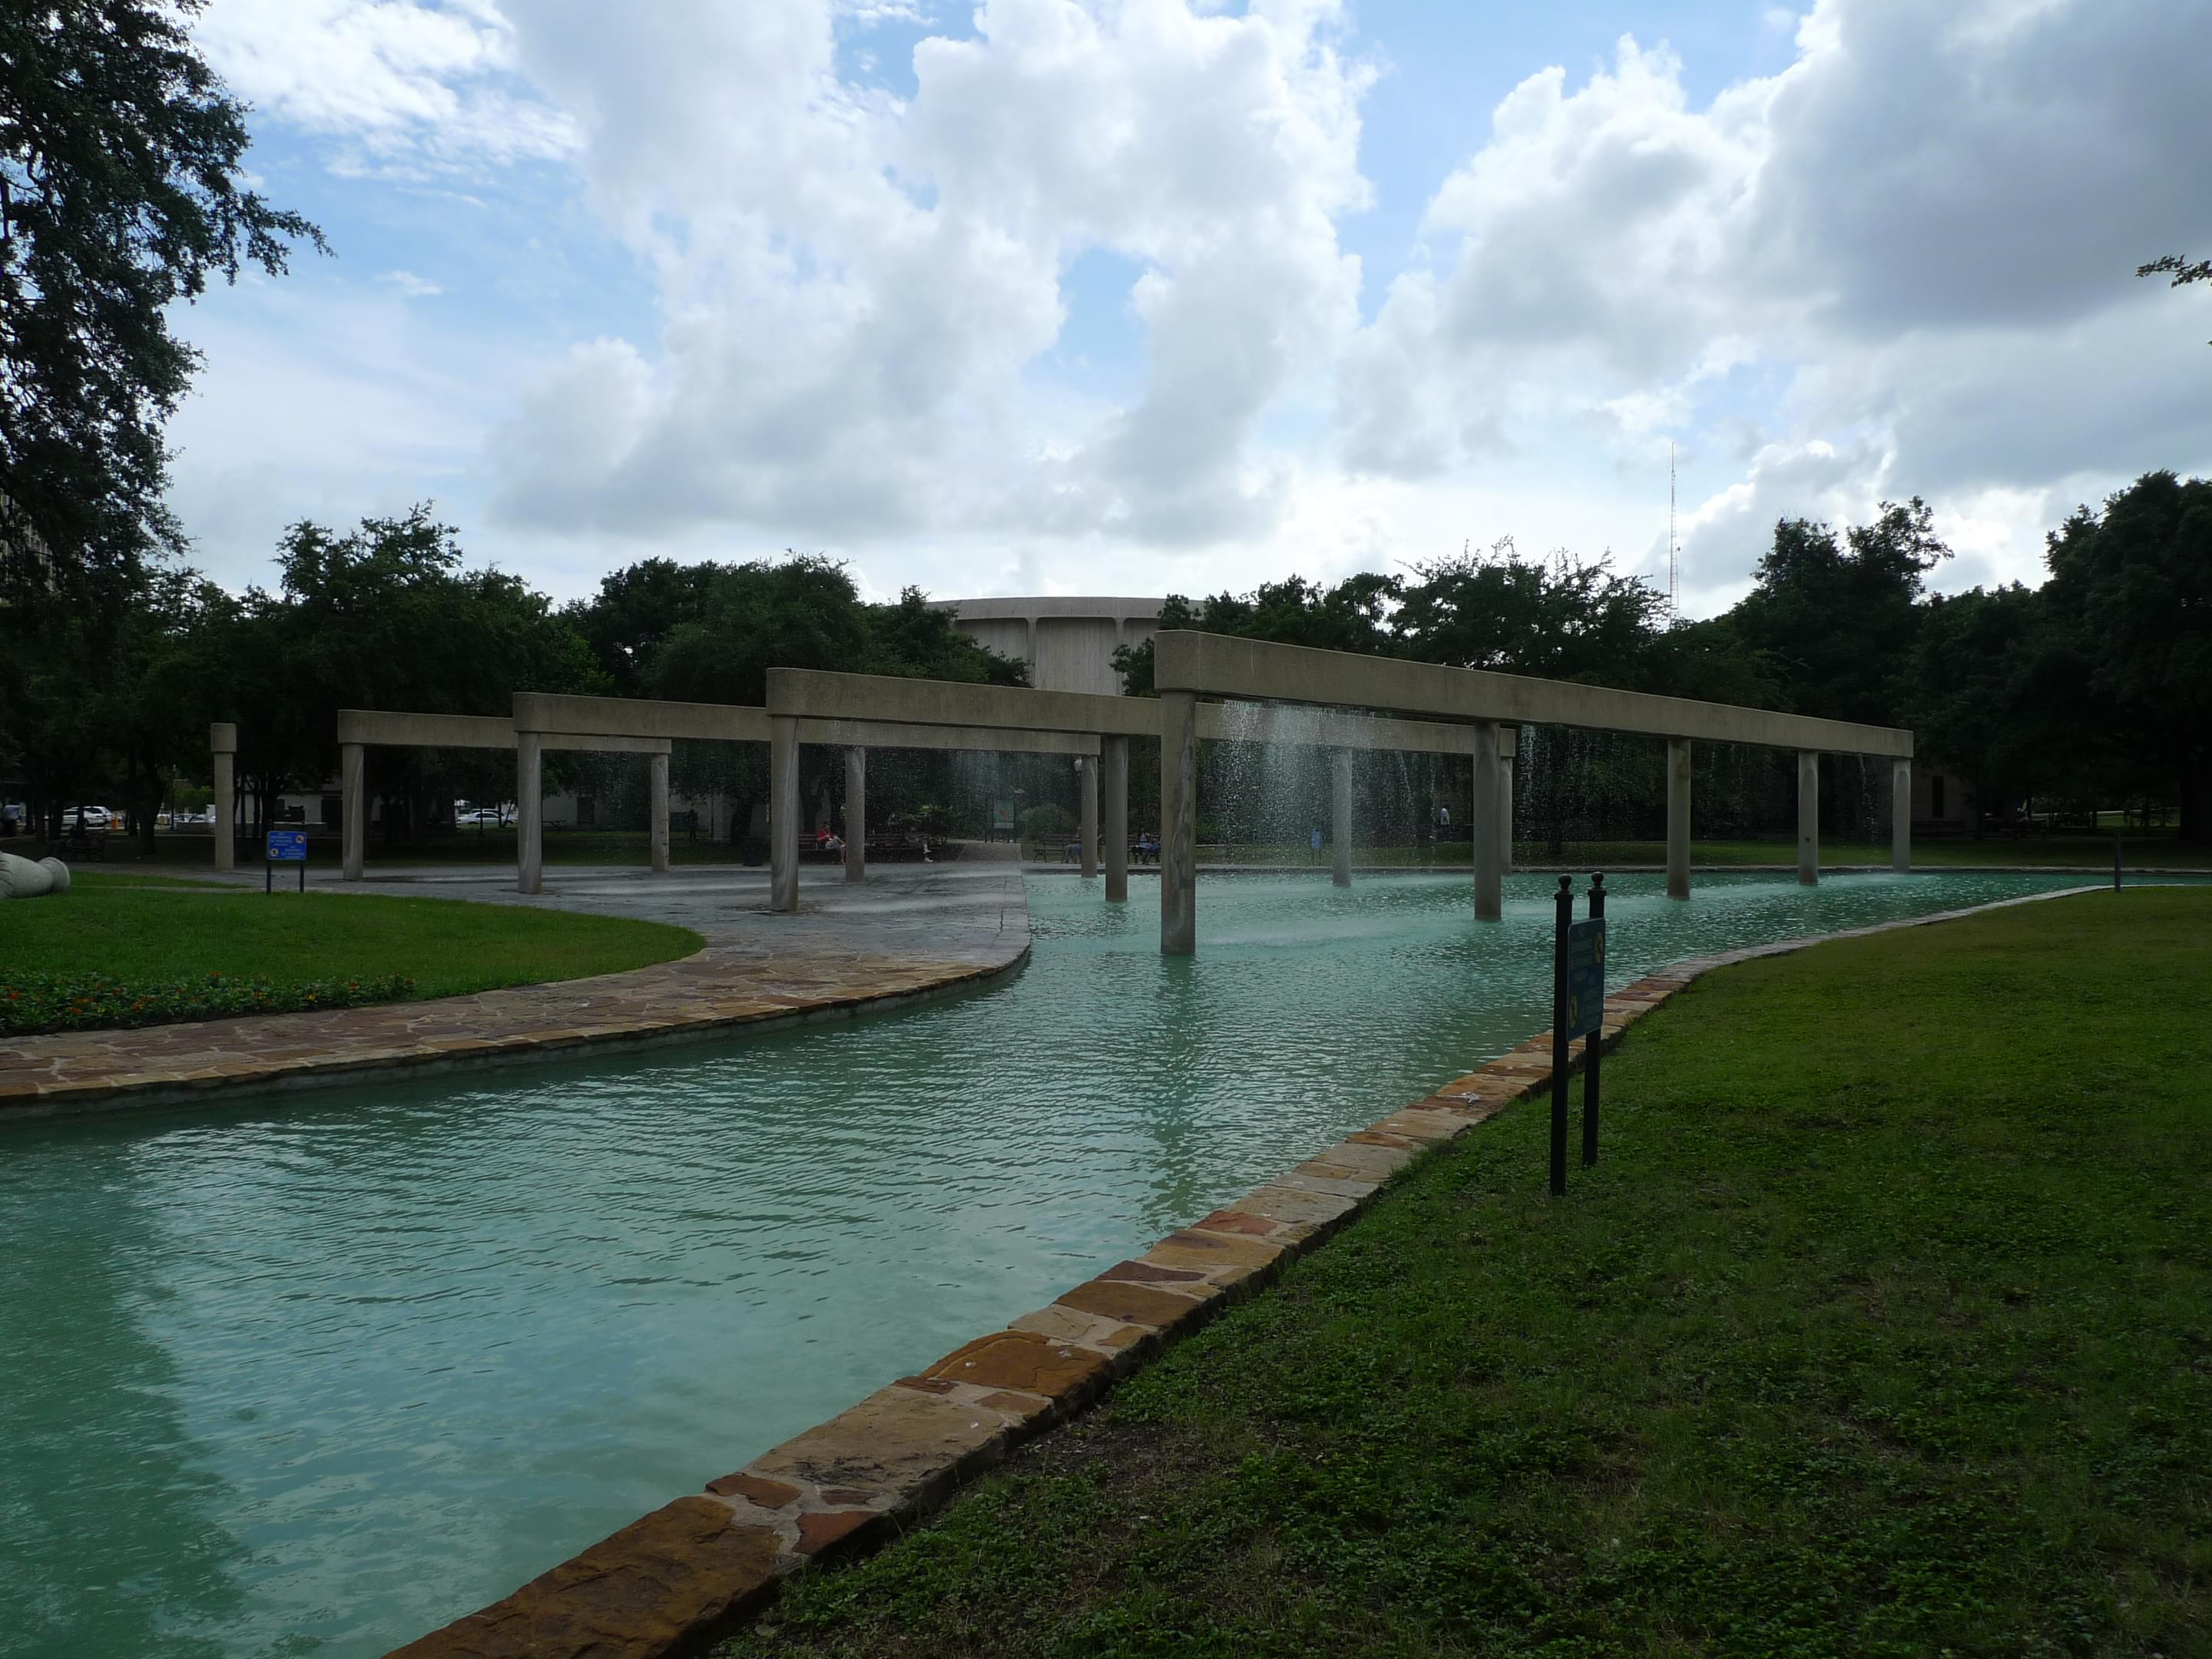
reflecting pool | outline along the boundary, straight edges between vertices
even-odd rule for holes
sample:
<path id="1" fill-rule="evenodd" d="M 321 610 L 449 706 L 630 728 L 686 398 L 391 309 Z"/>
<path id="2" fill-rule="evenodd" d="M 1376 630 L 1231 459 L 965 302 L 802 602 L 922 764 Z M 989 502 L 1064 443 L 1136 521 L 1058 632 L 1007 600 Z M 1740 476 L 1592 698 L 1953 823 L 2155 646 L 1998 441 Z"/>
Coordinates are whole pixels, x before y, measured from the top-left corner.
<path id="1" fill-rule="evenodd" d="M 834 1029 L 467 1078 L 0 1131 L 0 1333 L 8 1410 L 0 1464 L 0 1653 L 46 1656 L 372 1656 L 497 1596 L 599 1537 L 1073 1284 L 1545 1024 L 1553 878 L 1510 878 L 1503 926 L 1474 924 L 1466 877 L 1368 879 L 1345 894 L 1311 877 L 1211 878 L 1200 884 L 1200 955 L 1168 962 L 1157 954 L 1157 889 L 1139 878 L 1125 908 L 1072 878 L 1029 881 L 1036 948 L 1025 972 L 974 997 Z M 1704 877 L 1692 902 L 1669 905 L 1655 875 L 1610 883 L 1614 982 L 1687 955 L 2079 884 L 2081 878 L 1954 874 L 1833 877 L 1815 890 L 1751 873 Z"/>

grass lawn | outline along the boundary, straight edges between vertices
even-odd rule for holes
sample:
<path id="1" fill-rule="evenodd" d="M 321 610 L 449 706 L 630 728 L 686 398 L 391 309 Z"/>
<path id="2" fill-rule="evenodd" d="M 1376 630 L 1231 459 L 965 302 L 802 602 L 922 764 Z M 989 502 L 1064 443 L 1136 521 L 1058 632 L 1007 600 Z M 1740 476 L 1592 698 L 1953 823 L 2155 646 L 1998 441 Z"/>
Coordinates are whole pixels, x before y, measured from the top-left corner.
<path id="1" fill-rule="evenodd" d="M 1607 1156 L 1556 1204 L 1544 1196 L 1544 1105 L 1522 1105 L 1417 1166 L 1346 1231 L 874 1559 L 794 1580 L 772 1614 L 725 1655 L 1829 1655 L 2208 1654 L 2212 1632 L 2212 891 L 2143 889 L 2039 903 L 1742 965 L 1708 977 L 1639 1024 L 1608 1066 Z"/>
<path id="2" fill-rule="evenodd" d="M 9 902 L 0 939 L 0 970 L 24 973 L 102 973 L 133 981 L 161 981 L 204 978 L 210 972 L 287 981 L 410 975 L 421 998 L 626 969 L 689 955 L 704 942 L 689 929 L 629 919 L 437 899 L 308 892 L 266 894 L 139 874 L 78 869 L 67 895 Z"/>

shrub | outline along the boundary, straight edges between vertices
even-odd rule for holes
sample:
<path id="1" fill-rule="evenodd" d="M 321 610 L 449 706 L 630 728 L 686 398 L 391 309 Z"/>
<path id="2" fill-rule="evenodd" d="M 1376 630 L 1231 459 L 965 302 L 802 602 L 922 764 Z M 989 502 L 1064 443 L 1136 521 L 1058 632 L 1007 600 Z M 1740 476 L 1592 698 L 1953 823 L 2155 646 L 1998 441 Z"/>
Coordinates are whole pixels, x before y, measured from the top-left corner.
<path id="1" fill-rule="evenodd" d="M 405 975 L 288 983 L 212 973 L 202 980 L 165 983 L 131 981 L 101 974 L 21 973 L 0 976 L 0 1033 L 21 1036 L 46 1032 L 137 1027 L 248 1015 L 351 1006 L 404 1000 L 414 993 L 415 981 Z"/>

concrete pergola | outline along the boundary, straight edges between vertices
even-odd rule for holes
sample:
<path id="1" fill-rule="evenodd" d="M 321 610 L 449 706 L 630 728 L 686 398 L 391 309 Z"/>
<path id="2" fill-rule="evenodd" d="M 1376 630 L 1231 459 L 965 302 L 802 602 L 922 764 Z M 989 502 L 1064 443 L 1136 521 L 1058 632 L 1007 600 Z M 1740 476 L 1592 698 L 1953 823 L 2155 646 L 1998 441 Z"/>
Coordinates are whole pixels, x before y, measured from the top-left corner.
<path id="1" fill-rule="evenodd" d="M 1097 764 L 1083 768 L 1081 821 L 1084 875 L 1097 873 L 1102 790 L 1104 821 L 1115 829 L 1104 838 L 1105 899 L 1116 903 L 1127 899 L 1127 740 L 1161 735 L 1162 706 L 1154 699 L 792 669 L 771 669 L 767 676 L 769 725 L 884 720 L 942 729 L 1081 734 L 1097 741 Z M 1332 750 L 1333 879 L 1340 887 L 1351 884 L 1351 754 L 1354 750 L 1477 755 L 1476 732 L 1466 726 L 1377 717 L 1337 710 L 1249 709 L 1232 716 L 1210 702 L 1194 711 L 1199 736 L 1225 741 L 1301 744 Z M 797 845 L 796 778 L 778 764 L 771 772 L 772 848 Z M 795 857 L 787 882 L 783 854 L 777 850 L 776 908 L 795 905 Z M 1496 796 L 1505 840 L 1510 845 L 1510 781 Z M 1513 744 L 1509 733 L 1492 746 L 1509 765 Z"/>
<path id="2" fill-rule="evenodd" d="M 341 764 L 342 878 L 351 882 L 362 879 L 366 836 L 365 753 L 368 747 L 467 748 L 521 751 L 525 741 L 515 720 L 508 718 L 341 709 L 337 716 Z M 651 758 L 653 800 L 651 867 L 663 872 L 668 866 L 667 793 L 669 743 L 665 738 L 604 733 L 535 731 L 529 733 L 529 777 L 537 781 L 543 750 L 645 753 Z M 526 814 L 535 836 L 540 805 L 536 793 L 525 793 L 517 799 L 518 836 Z M 536 892 L 537 885 L 526 885 L 522 890 Z"/>
<path id="3" fill-rule="evenodd" d="M 672 739 L 764 743 L 770 746 L 772 906 L 780 912 L 796 909 L 798 835 L 798 745 L 814 743 L 845 750 L 847 830 L 843 858 L 847 880 L 862 881 L 866 870 L 866 753 L 870 747 L 1075 756 L 1092 776 L 1099 741 L 1082 734 L 865 719 L 809 719 L 782 726 L 759 707 L 519 692 L 513 721 L 518 750 L 519 890 L 532 894 L 542 889 L 542 827 L 538 812 L 542 748 L 599 746 L 609 738 L 659 742 L 663 746 L 655 765 L 653 809 L 656 870 L 665 869 L 667 834 L 666 745 Z"/>
<path id="4" fill-rule="evenodd" d="M 1542 724 L 1655 735 L 1668 741 L 1667 884 L 1669 897 L 1689 896 L 1691 743 L 1703 741 L 1783 748 L 1798 753 L 1798 879 L 1808 886 L 1818 880 L 1818 756 L 1827 751 L 1886 757 L 1893 761 L 1893 869 L 1910 868 L 1911 732 L 1582 684 L 1282 645 L 1186 630 L 1169 630 L 1153 639 L 1162 747 L 1162 951 L 1179 955 L 1195 951 L 1196 744 L 1203 734 L 1201 696 L 1383 710 L 1462 723 L 1474 734 L 1473 812 L 1475 915 L 1489 921 L 1502 916 L 1502 877 L 1509 835 L 1501 817 L 1503 727 Z"/>

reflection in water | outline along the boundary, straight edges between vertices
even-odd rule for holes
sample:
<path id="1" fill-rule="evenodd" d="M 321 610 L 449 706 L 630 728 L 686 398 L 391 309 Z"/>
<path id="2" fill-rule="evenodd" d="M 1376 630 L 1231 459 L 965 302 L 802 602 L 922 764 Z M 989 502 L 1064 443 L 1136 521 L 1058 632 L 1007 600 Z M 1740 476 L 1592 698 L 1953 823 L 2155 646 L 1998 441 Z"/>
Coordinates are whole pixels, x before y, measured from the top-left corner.
<path id="1" fill-rule="evenodd" d="M 1163 962 L 1151 884 L 1114 909 L 1073 878 L 1030 883 L 1039 944 L 1026 973 L 978 997 L 836 1029 L 509 1074 L 12 1131 L 0 1137 L 0 1207 L 11 1240 L 0 1314 L 13 1424 L 0 1481 L 0 1653 L 370 1656 L 510 1589 L 571 1552 L 1108 1264 L 1531 1033 L 1546 1022 L 1550 878 L 1514 878 L 1503 926 L 1474 924 L 1464 879 L 1407 876 L 1337 891 L 1304 877 L 1209 880 L 1201 890 L 1201 954 Z M 1611 901 L 1615 982 L 1683 956 L 2064 884 L 2057 878 L 1842 878 L 1811 892 L 1763 877 L 1707 878 L 1692 904 L 1667 904 L 1654 878 L 1623 878 Z"/>

